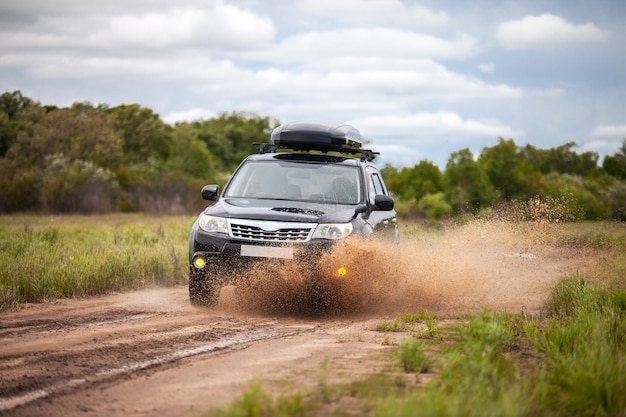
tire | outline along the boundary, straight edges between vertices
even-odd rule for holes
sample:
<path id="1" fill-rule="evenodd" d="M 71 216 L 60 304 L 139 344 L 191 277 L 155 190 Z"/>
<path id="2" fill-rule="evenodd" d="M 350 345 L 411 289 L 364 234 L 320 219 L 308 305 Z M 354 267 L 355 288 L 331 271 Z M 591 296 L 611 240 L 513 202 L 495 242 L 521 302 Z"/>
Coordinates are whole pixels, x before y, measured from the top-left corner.
<path id="1" fill-rule="evenodd" d="M 190 265 L 189 276 L 189 297 L 191 304 L 198 306 L 213 306 L 217 304 L 218 293 L 219 289 L 211 283 L 206 273 L 200 271 Z"/>

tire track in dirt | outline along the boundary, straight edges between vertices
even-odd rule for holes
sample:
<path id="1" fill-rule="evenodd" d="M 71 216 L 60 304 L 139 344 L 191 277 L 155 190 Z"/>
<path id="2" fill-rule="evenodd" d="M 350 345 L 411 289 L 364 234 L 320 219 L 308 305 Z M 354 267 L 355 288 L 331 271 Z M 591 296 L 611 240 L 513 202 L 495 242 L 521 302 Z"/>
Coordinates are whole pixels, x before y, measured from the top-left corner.
<path id="1" fill-rule="evenodd" d="M 47 397 L 132 376 L 142 372 L 174 366 L 180 361 L 197 356 L 231 351 L 243 348 L 251 343 L 294 335 L 312 329 L 311 325 L 275 325 L 271 323 L 216 316 L 203 309 L 185 312 L 172 312 L 117 309 L 101 312 L 95 312 L 88 309 L 83 314 L 36 319 L 27 317 L 21 320 L 17 314 L 0 324 L 0 338 L 2 345 L 0 356 L 0 412 L 5 412 Z"/>

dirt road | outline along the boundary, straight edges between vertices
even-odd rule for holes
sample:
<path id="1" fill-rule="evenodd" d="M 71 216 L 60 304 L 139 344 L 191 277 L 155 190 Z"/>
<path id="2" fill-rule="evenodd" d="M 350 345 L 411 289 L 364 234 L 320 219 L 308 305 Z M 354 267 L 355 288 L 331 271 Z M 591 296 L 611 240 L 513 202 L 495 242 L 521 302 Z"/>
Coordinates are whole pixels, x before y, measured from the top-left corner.
<path id="1" fill-rule="evenodd" d="M 432 240 L 416 240 L 393 248 L 351 247 L 348 252 L 369 262 L 340 284 L 326 288 L 338 303 L 328 313 L 297 315 L 297 305 L 281 309 L 290 300 L 297 299 L 298 286 L 292 282 L 263 288 L 254 288 L 236 297 L 232 287 L 224 288 L 217 308 L 199 308 L 189 305 L 186 287 L 158 288 L 81 300 L 60 300 L 26 307 L 19 311 L 0 313 L 0 416 L 189 416 L 200 415 L 236 400 L 253 379 L 284 381 L 281 395 L 292 390 L 302 393 L 318 384 L 323 362 L 341 370 L 333 374 L 334 381 L 355 380 L 385 364 L 377 362 L 375 353 L 389 349 L 403 334 L 382 334 L 374 330 L 377 323 L 395 318 L 396 314 L 426 310 L 435 314 L 456 314 L 486 307 L 516 312 L 525 307 L 530 313 L 538 311 L 555 281 L 567 274 L 590 267 L 594 261 L 592 254 L 546 247 L 539 242 L 519 238 L 514 230 L 504 233 L 499 227 L 487 228 L 483 226 L 478 230 L 464 230 Z"/>

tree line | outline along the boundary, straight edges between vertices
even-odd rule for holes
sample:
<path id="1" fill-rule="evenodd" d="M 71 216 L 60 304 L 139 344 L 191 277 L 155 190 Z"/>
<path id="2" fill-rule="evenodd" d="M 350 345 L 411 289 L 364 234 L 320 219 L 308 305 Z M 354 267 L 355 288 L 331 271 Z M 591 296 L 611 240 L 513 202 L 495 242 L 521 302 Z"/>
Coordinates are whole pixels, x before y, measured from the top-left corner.
<path id="1" fill-rule="evenodd" d="M 0 95 L 0 212 L 84 213 L 88 214 L 113 212 L 184 213 L 196 212 L 206 204 L 200 199 L 200 188 L 208 182 L 224 184 L 228 176 L 242 159 L 253 151 L 252 143 L 265 141 L 278 122 L 269 118 L 241 112 L 225 113 L 213 119 L 181 123 L 171 126 L 161 120 L 151 109 L 136 104 L 113 106 L 76 103 L 69 107 L 43 106 L 15 91 Z"/>
<path id="2" fill-rule="evenodd" d="M 605 219 L 626 220 L 626 138 L 622 143 L 619 152 L 605 157 L 600 166 L 598 153 L 592 152 L 575 153 L 576 144 L 571 142 L 549 149 L 540 149 L 532 145 L 518 146 L 513 139 L 500 139 L 496 145 L 484 148 L 479 155 L 475 155 L 467 148 L 451 153 L 443 172 L 429 160 L 423 160 L 412 167 L 399 168 L 387 165 L 382 171 L 389 188 L 400 198 L 399 210 L 407 214 L 436 218 L 469 213 L 491 212 L 495 209 L 514 209 L 518 215 L 549 220 L 590 220 Z"/>
<path id="3" fill-rule="evenodd" d="M 223 184 L 242 159 L 254 151 L 251 143 L 267 141 L 273 128 L 281 123 L 276 119 L 243 112 L 224 113 L 214 118 L 169 125 L 150 109 L 136 104 L 115 106 L 75 103 L 69 107 L 44 106 L 14 90 L 0 95 L 0 212 L 73 213 L 145 212 L 152 213 L 195 213 L 205 205 L 199 197 L 199 188 L 208 183 Z M 385 166 L 382 171 L 390 191 L 395 196 L 399 213 L 408 216 L 439 218 L 463 214 L 474 214 L 513 204 L 558 207 L 572 219 L 626 219 L 626 138 L 617 154 L 606 156 L 600 165 L 597 152 L 577 153 L 573 142 L 549 149 L 540 149 L 530 145 L 521 148 L 511 139 L 502 139 L 476 156 L 467 148 L 451 153 L 444 170 L 426 159 L 411 167 Z"/>

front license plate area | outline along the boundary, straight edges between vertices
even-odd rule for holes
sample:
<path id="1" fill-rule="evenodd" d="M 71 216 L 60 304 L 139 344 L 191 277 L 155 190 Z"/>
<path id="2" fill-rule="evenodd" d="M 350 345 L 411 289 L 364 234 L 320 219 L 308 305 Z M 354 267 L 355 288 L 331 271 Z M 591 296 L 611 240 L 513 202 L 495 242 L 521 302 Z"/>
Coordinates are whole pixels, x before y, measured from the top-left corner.
<path id="1" fill-rule="evenodd" d="M 249 245 L 241 245 L 241 249 L 240 252 L 241 256 L 252 257 L 270 258 L 289 259 L 293 259 L 294 255 L 293 248 L 289 247 L 275 247 L 271 246 Z"/>

